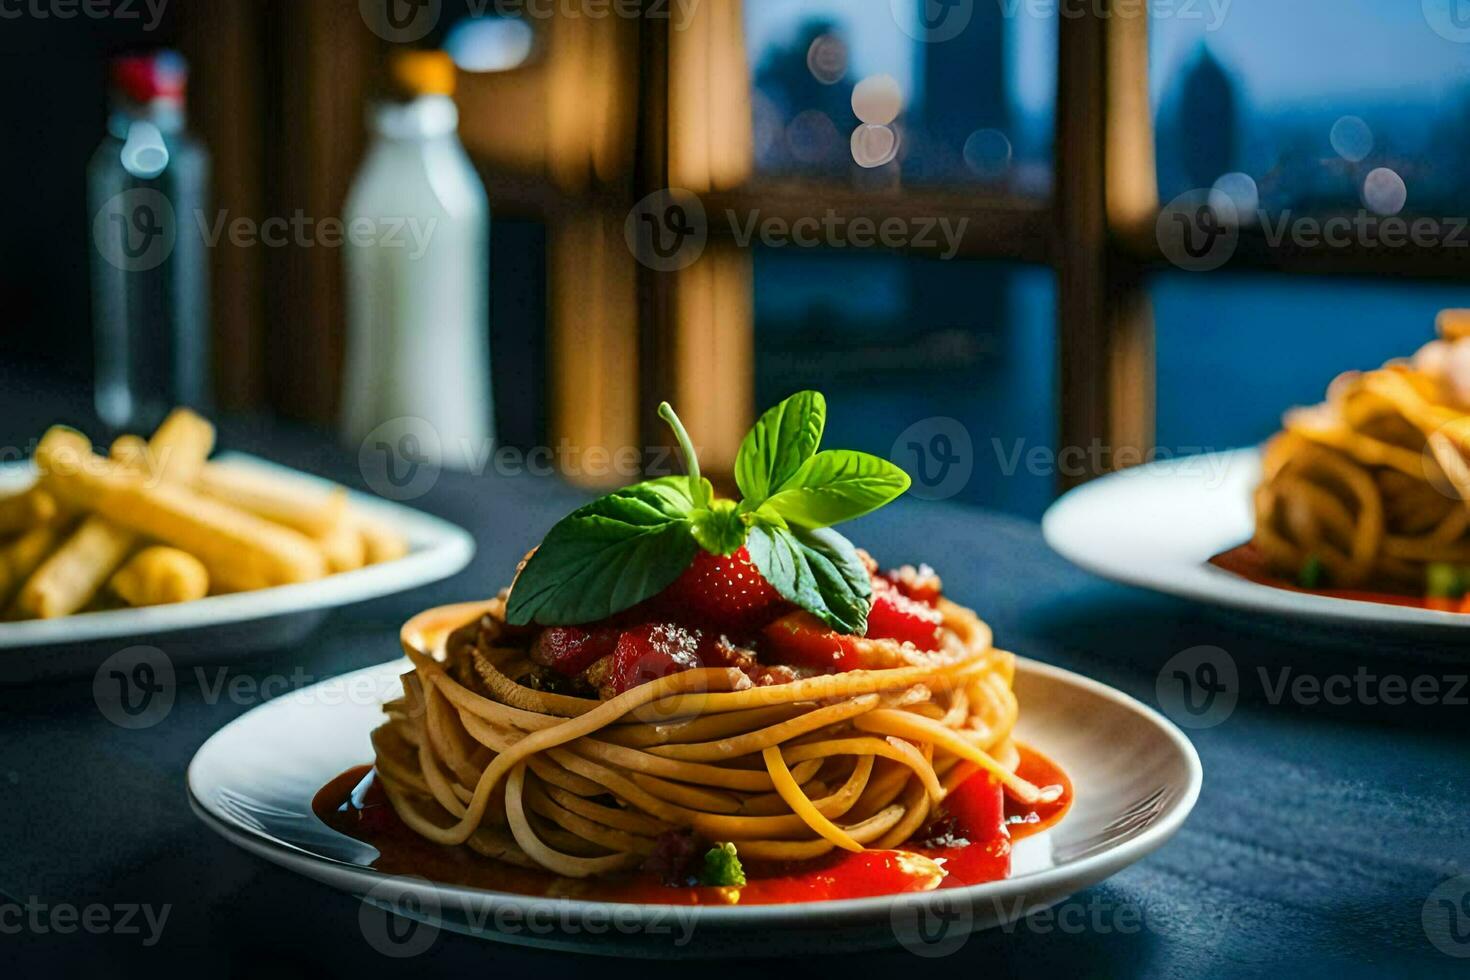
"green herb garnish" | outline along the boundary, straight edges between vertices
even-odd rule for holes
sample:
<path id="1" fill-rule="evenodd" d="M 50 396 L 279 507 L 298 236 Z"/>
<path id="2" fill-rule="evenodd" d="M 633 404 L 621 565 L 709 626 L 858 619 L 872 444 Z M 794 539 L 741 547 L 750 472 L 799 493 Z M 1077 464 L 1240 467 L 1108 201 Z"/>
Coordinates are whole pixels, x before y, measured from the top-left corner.
<path id="1" fill-rule="evenodd" d="M 704 855 L 703 865 L 700 876 L 700 884 L 707 886 L 724 887 L 742 887 L 748 883 L 734 843 L 727 842 L 716 846 Z"/>
<path id="2" fill-rule="evenodd" d="M 1303 564 L 1298 574 L 1298 584 L 1304 589 L 1315 589 L 1320 587 L 1325 576 L 1325 569 L 1319 557 L 1314 554 L 1308 557 Z"/>
<path id="3" fill-rule="evenodd" d="M 848 450 L 817 451 L 825 427 L 826 403 L 820 392 L 806 391 L 792 396 L 765 413 L 742 442 L 734 469 L 742 501 L 714 499 L 711 483 L 702 477 L 691 439 L 667 402 L 658 412 L 673 429 L 689 475 L 656 479 L 624 488 L 583 507 L 556 524 L 515 579 L 506 614 L 511 624 L 574 625 L 603 619 L 658 594 L 675 581 L 701 548 L 714 555 L 730 555 L 744 545 L 758 570 L 782 596 L 838 631 L 865 634 L 872 586 L 853 545 L 830 526 L 868 514 L 905 493 L 911 481 L 901 468 L 881 458 Z"/>
<path id="4" fill-rule="evenodd" d="M 1426 569 L 1426 592 L 1429 597 L 1440 598 L 1460 598 L 1466 593 L 1466 582 L 1459 569 L 1450 563 L 1430 563 Z"/>

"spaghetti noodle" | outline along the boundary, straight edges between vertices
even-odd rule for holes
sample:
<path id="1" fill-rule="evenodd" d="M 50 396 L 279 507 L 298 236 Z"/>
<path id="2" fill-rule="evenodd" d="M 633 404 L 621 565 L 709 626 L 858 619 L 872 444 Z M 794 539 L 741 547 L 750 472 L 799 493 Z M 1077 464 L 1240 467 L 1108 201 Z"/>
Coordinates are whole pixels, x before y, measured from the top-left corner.
<path id="1" fill-rule="evenodd" d="M 1470 311 L 1447 311 L 1438 318 L 1441 338 L 1428 344 L 1411 359 L 1391 362 L 1378 370 L 1343 374 L 1332 383 L 1325 404 L 1288 412 L 1282 432 L 1266 446 L 1263 480 L 1255 494 L 1256 522 L 1253 544 L 1275 571 L 1306 586 L 1452 596 L 1464 594 L 1470 557 Z"/>
<path id="2" fill-rule="evenodd" d="M 373 734 L 378 779 L 399 819 L 420 837 L 444 845 L 464 845 L 485 856 L 575 879 L 642 867 L 667 832 L 687 832 L 709 842 L 733 842 L 745 860 L 800 863 L 834 851 L 898 847 L 919 831 L 949 793 L 974 774 L 989 774 L 1015 799 L 1034 804 L 1057 796 L 1059 787 L 1040 788 L 1016 774 L 1019 752 L 1012 735 L 1019 707 L 1011 686 L 1016 658 L 994 647 L 990 628 L 970 610 L 939 598 L 940 643 L 933 653 L 881 638 L 863 641 L 878 668 L 816 674 L 763 685 L 736 668 L 694 668 L 652 680 L 604 700 L 540 689 L 526 634 L 506 625 L 504 597 L 427 611 L 404 625 L 401 642 L 414 668 L 404 676 L 404 696 L 386 705 L 387 722 Z"/>

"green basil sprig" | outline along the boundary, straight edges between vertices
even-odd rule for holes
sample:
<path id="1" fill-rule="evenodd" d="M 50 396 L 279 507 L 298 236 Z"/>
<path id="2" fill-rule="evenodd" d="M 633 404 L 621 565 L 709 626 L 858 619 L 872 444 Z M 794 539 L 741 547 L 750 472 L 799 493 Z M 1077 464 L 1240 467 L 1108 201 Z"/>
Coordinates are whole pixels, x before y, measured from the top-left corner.
<path id="1" fill-rule="evenodd" d="M 825 426 L 826 404 L 821 393 L 805 390 L 767 411 L 742 442 L 734 469 L 742 501 L 715 499 L 711 485 L 702 477 L 691 440 L 671 406 L 663 403 L 659 413 L 673 429 L 688 470 L 687 477 L 666 477 L 626 487 L 581 508 L 557 524 L 518 574 L 509 598 L 507 616 L 512 624 L 573 625 L 596 621 L 629 608 L 665 590 L 690 565 L 698 549 L 726 556 L 745 546 L 756 568 L 784 598 L 842 632 L 864 634 L 871 601 L 871 583 L 853 545 L 830 526 L 867 514 L 903 494 L 909 488 L 909 476 L 887 460 L 854 451 L 818 449 Z"/>

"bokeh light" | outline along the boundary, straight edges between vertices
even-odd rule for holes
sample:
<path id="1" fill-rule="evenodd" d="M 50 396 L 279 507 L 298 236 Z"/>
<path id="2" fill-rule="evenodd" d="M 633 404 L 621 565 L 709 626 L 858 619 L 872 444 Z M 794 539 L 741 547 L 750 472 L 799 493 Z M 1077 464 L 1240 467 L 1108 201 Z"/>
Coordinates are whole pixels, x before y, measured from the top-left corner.
<path id="1" fill-rule="evenodd" d="M 982 129 L 971 133 L 965 142 L 962 153 L 965 163 L 974 174 L 986 178 L 994 178 L 1002 176 L 1010 169 L 1013 153 L 1012 143 L 1004 133 L 996 129 Z"/>
<path id="2" fill-rule="evenodd" d="M 848 64 L 848 52 L 846 43 L 836 34 L 827 33 L 820 35 L 813 40 L 807 51 L 807 67 L 815 79 L 825 85 L 834 85 L 846 75 Z"/>
<path id="3" fill-rule="evenodd" d="M 891 126 L 876 124 L 863 124 L 855 129 L 850 140 L 852 157 L 858 165 L 870 169 L 880 167 L 892 161 L 896 157 L 900 142 L 896 131 Z"/>
<path id="4" fill-rule="evenodd" d="M 1260 203 L 1259 190 L 1256 182 L 1249 174 L 1234 172 L 1223 175 L 1214 183 L 1209 195 L 1209 205 L 1223 220 L 1240 225 L 1250 225 L 1256 221 Z"/>
<path id="5" fill-rule="evenodd" d="M 534 47 L 534 31 L 525 20 L 509 16 L 482 16 L 461 21 L 452 27 L 444 43 L 445 50 L 462 71 L 483 73 L 506 71 L 520 66 L 528 60 Z"/>
<path id="6" fill-rule="evenodd" d="M 831 118 L 819 110 L 809 109 L 797 114 L 786 127 L 786 139 L 793 158 L 802 163 L 814 164 L 830 161 L 840 145 L 840 137 L 837 129 Z"/>
<path id="7" fill-rule="evenodd" d="M 1349 115 L 1339 118 L 1334 124 L 1330 133 L 1330 142 L 1335 152 L 1344 159 L 1352 163 L 1362 162 L 1372 151 L 1375 144 L 1375 138 L 1371 129 L 1361 117 Z"/>
<path id="8" fill-rule="evenodd" d="M 898 81 L 890 74 L 870 75 L 858 82 L 852 93 L 852 107 L 857 118 L 867 124 L 885 126 L 893 122 L 902 109 L 903 97 Z"/>
<path id="9" fill-rule="evenodd" d="M 1403 210 L 1407 202 L 1407 185 L 1399 174 L 1388 168 L 1378 168 L 1368 173 L 1363 186 L 1363 199 L 1366 206 L 1375 213 L 1382 216 L 1396 215 Z"/>

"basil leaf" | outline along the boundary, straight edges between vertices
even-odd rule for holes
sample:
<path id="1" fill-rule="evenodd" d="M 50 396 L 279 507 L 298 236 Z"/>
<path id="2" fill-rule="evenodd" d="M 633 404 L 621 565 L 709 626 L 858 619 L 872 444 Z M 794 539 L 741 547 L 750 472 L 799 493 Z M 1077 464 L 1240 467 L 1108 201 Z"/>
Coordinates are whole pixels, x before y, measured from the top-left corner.
<path id="1" fill-rule="evenodd" d="M 735 466 L 735 479 L 743 497 L 745 510 L 752 510 L 780 488 L 816 451 L 825 427 L 826 405 L 824 395 L 814 391 L 801 391 L 765 412 L 741 443 Z"/>
<path id="2" fill-rule="evenodd" d="M 735 502 L 731 500 L 713 500 L 707 508 L 696 510 L 692 517 L 692 532 L 696 541 L 709 553 L 723 556 L 733 554 L 745 543 L 748 528 L 742 520 Z"/>
<path id="3" fill-rule="evenodd" d="M 689 565 L 697 548 L 689 515 L 693 508 L 687 478 L 670 477 L 625 488 L 582 507 L 555 525 L 514 581 L 507 606 L 507 619 L 511 624 L 574 625 L 599 620 L 637 604 L 667 588 Z"/>
<path id="4" fill-rule="evenodd" d="M 823 528 L 865 515 L 901 496 L 910 486 L 910 478 L 899 466 L 878 457 L 849 450 L 828 450 L 811 457 L 764 505 L 782 516 L 789 524 L 806 528 Z"/>
<path id="5" fill-rule="evenodd" d="M 871 602 L 871 580 L 852 544 L 832 530 L 794 531 L 758 524 L 751 530 L 746 546 L 753 562 L 762 575 L 784 598 L 816 616 L 829 626 L 844 633 L 865 635 Z"/>

